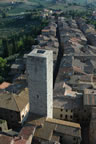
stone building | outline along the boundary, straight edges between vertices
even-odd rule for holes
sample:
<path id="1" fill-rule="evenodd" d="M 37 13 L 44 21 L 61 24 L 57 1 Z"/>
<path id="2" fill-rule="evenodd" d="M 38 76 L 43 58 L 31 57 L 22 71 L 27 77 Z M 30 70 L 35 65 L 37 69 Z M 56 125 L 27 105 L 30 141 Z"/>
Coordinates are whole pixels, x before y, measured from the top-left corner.
<path id="1" fill-rule="evenodd" d="M 81 140 L 81 128 L 79 124 L 65 121 L 60 120 L 56 119 L 43 117 L 39 115 L 35 115 L 31 113 L 30 114 L 28 118 L 27 123 L 31 125 L 35 125 L 37 128 L 34 135 L 33 139 L 32 144 L 80 144 Z"/>
<path id="2" fill-rule="evenodd" d="M 23 64 L 19 64 L 15 63 L 11 65 L 11 70 L 10 75 L 13 75 L 16 74 L 14 75 L 24 73 L 25 69 Z"/>
<path id="3" fill-rule="evenodd" d="M 13 136 L 10 136 L 10 134 L 4 133 L 5 134 L 0 134 L 0 144 L 33 144 L 32 141 L 36 128 L 36 127 L 31 125 L 27 125 L 25 126 L 21 129 L 19 133 Z"/>
<path id="4" fill-rule="evenodd" d="M 96 107 L 92 107 L 91 111 L 92 109 L 92 113 L 91 118 L 89 129 L 89 140 L 90 144 L 95 144 L 96 142 Z"/>
<path id="5" fill-rule="evenodd" d="M 2 132 L 8 130 L 7 121 L 5 120 L 0 119 L 0 131 Z"/>
<path id="6" fill-rule="evenodd" d="M 52 118 L 53 116 L 53 55 L 52 51 L 36 49 L 35 49 L 28 55 L 27 64 L 27 73 L 28 77 L 29 93 L 30 111 L 31 112 L 41 115 L 46 116 Z"/>
<path id="7" fill-rule="evenodd" d="M 0 96 L 0 119 L 6 120 L 8 124 L 9 129 L 10 128 L 13 128 L 21 126 L 27 118 L 28 117 L 29 109 L 29 104 L 28 93 L 28 89 L 23 90 L 19 95 L 18 93 L 18 95 L 7 92 L 1 93 Z"/>
<path id="8" fill-rule="evenodd" d="M 1 134 L 0 135 L 0 144 L 14 144 L 13 138 L 12 137 Z"/>
<path id="9" fill-rule="evenodd" d="M 28 79 L 29 93 L 30 111 L 29 116 L 27 120 L 26 124 L 34 125 L 36 126 L 36 130 L 34 135 L 32 143 L 35 144 L 60 144 L 58 143 L 64 144 L 62 143 L 69 144 L 80 144 L 81 140 L 81 129 L 80 125 L 75 123 L 59 120 L 53 118 L 53 110 L 54 112 L 53 105 L 53 56 L 52 51 L 37 49 L 33 49 L 33 51 L 28 55 L 27 60 L 27 71 Z"/>

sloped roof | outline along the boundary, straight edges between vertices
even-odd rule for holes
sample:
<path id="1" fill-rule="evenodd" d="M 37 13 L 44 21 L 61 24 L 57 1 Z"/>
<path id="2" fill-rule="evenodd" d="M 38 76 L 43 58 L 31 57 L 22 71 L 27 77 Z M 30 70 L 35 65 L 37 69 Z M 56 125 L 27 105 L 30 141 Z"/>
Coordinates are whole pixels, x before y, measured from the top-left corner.
<path id="1" fill-rule="evenodd" d="M 46 121 L 50 123 L 57 124 L 70 127 L 79 128 L 80 128 L 80 124 L 66 121 L 55 119 L 47 118 Z"/>
<path id="2" fill-rule="evenodd" d="M 42 32 L 49 32 L 49 29 L 43 29 Z"/>
<path id="3" fill-rule="evenodd" d="M 4 89 L 11 85 L 11 84 L 7 82 L 2 82 L 4 83 L 0 84 L 0 89 Z"/>
<path id="4" fill-rule="evenodd" d="M 22 139 L 18 137 L 14 139 L 14 144 L 26 144 L 26 140 L 24 139 Z"/>
<path id="5" fill-rule="evenodd" d="M 81 131 L 80 125 L 75 123 L 63 121 L 54 119 L 49 119 L 49 118 L 45 120 L 43 127 L 36 129 L 35 135 L 34 136 L 38 138 L 40 138 L 46 140 L 51 140 L 54 132 L 61 133 L 61 134 L 75 136 L 80 138 L 81 136 L 80 129 Z"/>
<path id="6" fill-rule="evenodd" d="M 26 87 L 25 90 L 24 90 L 18 95 L 14 95 L 14 98 L 20 112 L 24 107 L 25 106 L 29 103 L 28 89 Z"/>
<path id="7" fill-rule="evenodd" d="M 0 108 L 8 109 L 11 110 L 15 111 L 19 111 L 18 107 L 16 103 L 13 95 L 9 93 L 3 92 L 5 93 L 0 94 Z"/>
<path id="8" fill-rule="evenodd" d="M 0 144 L 11 144 L 13 138 L 12 137 L 0 134 Z"/>
<path id="9" fill-rule="evenodd" d="M 24 138 L 26 141 L 30 136 L 31 134 L 33 138 L 36 128 L 36 126 L 32 125 L 25 125 L 21 130 L 19 134 L 19 136 Z"/>
<path id="10" fill-rule="evenodd" d="M 29 102 L 28 97 L 28 89 L 25 89 L 18 95 L 6 92 L 0 94 L 0 108 L 9 109 L 9 110 L 18 111 L 18 112 L 21 111 L 22 111 L 22 110 L 28 103 Z"/>

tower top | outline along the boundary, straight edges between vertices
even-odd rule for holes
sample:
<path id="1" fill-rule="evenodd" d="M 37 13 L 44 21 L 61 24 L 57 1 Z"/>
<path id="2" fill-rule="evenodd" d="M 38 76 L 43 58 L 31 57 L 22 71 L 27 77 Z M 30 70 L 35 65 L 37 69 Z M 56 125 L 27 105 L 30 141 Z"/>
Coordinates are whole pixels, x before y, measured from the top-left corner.
<path id="1" fill-rule="evenodd" d="M 51 56 L 53 52 L 51 50 L 47 50 L 37 49 L 33 49 L 32 52 L 31 51 L 28 55 L 30 58 L 30 56 L 33 57 L 31 56 L 38 57 L 43 57 L 41 58 L 45 57 L 43 58 L 47 57 L 46 58 L 50 56 L 50 54 Z"/>

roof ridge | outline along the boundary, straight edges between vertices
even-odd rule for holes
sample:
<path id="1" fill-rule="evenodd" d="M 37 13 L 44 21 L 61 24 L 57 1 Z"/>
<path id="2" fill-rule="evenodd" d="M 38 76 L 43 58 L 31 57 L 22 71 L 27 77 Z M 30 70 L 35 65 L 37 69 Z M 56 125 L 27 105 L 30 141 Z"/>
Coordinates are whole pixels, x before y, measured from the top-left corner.
<path id="1" fill-rule="evenodd" d="M 59 125 L 63 125 L 71 127 L 80 128 L 81 128 L 79 123 L 77 123 L 66 121 L 61 120 L 57 119 L 46 118 L 46 122 L 53 123 L 55 123 Z"/>

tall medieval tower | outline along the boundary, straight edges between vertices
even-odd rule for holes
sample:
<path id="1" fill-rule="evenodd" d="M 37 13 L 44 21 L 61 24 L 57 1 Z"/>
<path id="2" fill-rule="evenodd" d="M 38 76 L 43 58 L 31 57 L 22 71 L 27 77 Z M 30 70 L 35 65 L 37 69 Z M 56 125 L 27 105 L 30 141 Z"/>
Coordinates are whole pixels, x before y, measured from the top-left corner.
<path id="1" fill-rule="evenodd" d="M 48 50 L 36 49 L 35 49 L 30 53 L 28 54 L 27 61 L 27 70 L 28 80 L 29 94 L 30 112 L 44 116 L 51 118 L 53 117 L 53 52 Z"/>

